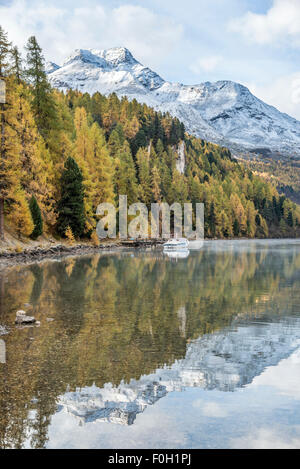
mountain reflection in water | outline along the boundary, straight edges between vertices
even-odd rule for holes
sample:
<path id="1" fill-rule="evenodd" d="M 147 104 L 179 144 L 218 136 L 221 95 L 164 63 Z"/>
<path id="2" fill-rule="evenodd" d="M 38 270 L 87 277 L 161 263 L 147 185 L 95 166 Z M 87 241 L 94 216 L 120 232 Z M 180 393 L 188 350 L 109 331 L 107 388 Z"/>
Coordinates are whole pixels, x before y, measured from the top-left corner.
<path id="1" fill-rule="evenodd" d="M 167 400 L 171 392 L 194 389 L 226 391 L 233 392 L 247 387 L 270 366 L 276 366 L 300 347 L 300 243 L 296 241 L 240 241 L 236 242 L 206 242 L 200 251 L 190 251 L 189 257 L 172 260 L 159 250 L 109 253 L 52 260 L 26 266 L 18 266 L 0 273 L 0 325 L 10 332 L 2 337 L 6 347 L 6 364 L 0 364 L 0 448 L 23 447 L 41 448 L 49 445 L 49 430 L 53 427 L 56 415 L 75 416 L 80 423 L 105 422 L 106 427 L 118 423 L 134 427 L 139 413 L 143 419 L 153 404 Z M 41 321 L 41 327 L 16 328 L 13 323 L 17 309 L 24 309 Z"/>
<path id="2" fill-rule="evenodd" d="M 98 420 L 127 425 L 133 424 L 137 414 L 143 412 L 148 405 L 152 405 L 168 393 L 174 391 L 183 391 L 189 387 L 199 387 L 211 390 L 232 391 L 249 383 L 267 367 L 277 365 L 282 359 L 291 355 L 300 345 L 300 320 L 288 319 L 280 322 L 258 325 L 250 325 L 236 324 L 235 328 L 203 336 L 188 345 L 185 359 L 176 361 L 171 367 L 159 368 L 155 373 L 142 377 L 138 380 L 131 380 L 129 384 L 121 383 L 117 388 L 107 383 L 101 390 L 96 385 L 64 394 L 59 400 L 62 409 L 74 415 L 83 423 Z"/>

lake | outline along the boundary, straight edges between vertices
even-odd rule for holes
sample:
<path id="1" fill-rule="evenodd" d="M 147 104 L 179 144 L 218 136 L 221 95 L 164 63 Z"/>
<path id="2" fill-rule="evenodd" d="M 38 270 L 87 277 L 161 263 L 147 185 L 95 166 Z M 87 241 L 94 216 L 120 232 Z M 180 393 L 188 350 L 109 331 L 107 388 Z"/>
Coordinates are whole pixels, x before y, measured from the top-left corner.
<path id="1" fill-rule="evenodd" d="M 243 240 L 238 241 L 206 241 L 201 250 L 192 250 L 185 256 L 169 256 L 160 249 L 110 252 L 49 260 L 29 265 L 21 265 L 0 271 L 0 320 L 1 348 L 5 363 L 0 363 L 0 448 L 300 448 L 300 240 Z M 41 322 L 40 326 L 22 327 L 14 325 L 15 315 L 21 308 Z"/>

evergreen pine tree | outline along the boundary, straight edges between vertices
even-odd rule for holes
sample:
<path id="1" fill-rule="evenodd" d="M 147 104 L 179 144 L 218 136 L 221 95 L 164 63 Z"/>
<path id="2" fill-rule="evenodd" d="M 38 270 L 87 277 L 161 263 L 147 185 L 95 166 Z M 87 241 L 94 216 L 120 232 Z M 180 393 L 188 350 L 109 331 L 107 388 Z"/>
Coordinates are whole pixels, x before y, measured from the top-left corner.
<path id="1" fill-rule="evenodd" d="M 9 56 L 11 52 L 11 43 L 8 41 L 7 34 L 0 25 L 0 79 L 2 79 L 6 77 L 7 76 L 10 69 Z"/>
<path id="2" fill-rule="evenodd" d="M 234 236 L 238 236 L 240 231 L 239 223 L 237 219 L 235 217 L 233 225 L 233 230 Z"/>
<path id="3" fill-rule="evenodd" d="M 73 158 L 69 157 L 68 158 L 65 163 L 63 173 L 61 179 L 61 198 L 58 205 L 58 210 L 59 214 L 57 222 L 57 231 L 63 238 L 69 226 L 76 238 L 82 236 L 85 228 L 84 194 L 83 183 L 83 176 L 76 162 Z"/>
<path id="4" fill-rule="evenodd" d="M 211 202 L 210 209 L 209 219 L 209 223 L 210 233 L 212 237 L 215 237 L 216 233 L 216 217 L 215 206 L 214 202 Z"/>
<path id="5" fill-rule="evenodd" d="M 181 133 L 180 137 L 183 141 L 185 137 L 185 128 L 184 123 L 181 123 L 180 126 L 180 135 Z"/>
<path id="6" fill-rule="evenodd" d="M 33 36 L 29 38 L 26 46 L 27 56 L 27 66 L 25 71 L 25 75 L 29 82 L 32 86 L 31 90 L 33 98 L 32 103 L 32 107 L 39 130 L 45 138 L 48 136 L 50 130 L 55 127 L 56 119 L 56 106 L 53 98 L 50 84 L 49 84 L 45 70 L 45 61 L 40 47 L 37 42 L 36 38 Z"/>
<path id="7" fill-rule="evenodd" d="M 22 75 L 22 59 L 21 55 L 17 46 L 14 46 L 11 52 L 12 56 L 12 68 L 11 70 L 14 75 L 15 75 L 17 83 L 20 84 Z"/>
<path id="8" fill-rule="evenodd" d="M 33 239 L 37 239 L 43 232 L 43 222 L 40 208 L 35 197 L 36 196 L 32 196 L 29 206 L 31 213 L 32 219 L 34 224 L 34 228 L 31 234 L 31 238 Z"/>
<path id="9" fill-rule="evenodd" d="M 154 146 L 156 145 L 159 139 L 163 141 L 164 139 L 164 130 L 162 126 L 160 120 L 159 115 L 160 114 L 156 113 L 155 114 L 153 125 L 153 142 Z"/>
<path id="10" fill-rule="evenodd" d="M 139 149 L 147 146 L 147 139 L 144 130 L 140 129 L 135 136 L 130 142 L 130 144 L 133 156 L 135 156 Z"/>
<path id="11" fill-rule="evenodd" d="M 290 227 L 294 227 L 294 220 L 293 213 L 291 210 L 288 212 L 287 223 Z"/>
<path id="12" fill-rule="evenodd" d="M 175 146 L 178 142 L 178 137 L 176 123 L 174 119 L 173 118 L 171 126 L 170 135 L 169 141 L 172 146 Z"/>

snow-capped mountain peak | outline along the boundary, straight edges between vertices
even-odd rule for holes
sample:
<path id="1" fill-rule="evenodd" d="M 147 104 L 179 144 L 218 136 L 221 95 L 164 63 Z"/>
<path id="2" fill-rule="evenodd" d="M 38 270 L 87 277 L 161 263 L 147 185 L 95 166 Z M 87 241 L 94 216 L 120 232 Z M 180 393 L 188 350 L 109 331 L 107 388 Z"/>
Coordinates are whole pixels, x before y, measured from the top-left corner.
<path id="1" fill-rule="evenodd" d="M 104 66 L 105 64 L 105 60 L 104 60 L 99 57 L 94 55 L 91 51 L 91 50 L 80 49 L 76 49 L 63 63 L 63 67 L 65 67 L 74 63 L 81 63 L 82 65 L 87 64 L 91 64 L 97 66 Z"/>
<path id="2" fill-rule="evenodd" d="M 101 67 L 111 68 L 116 67 L 120 65 L 126 65 L 131 67 L 140 63 L 132 56 L 132 55 L 128 49 L 121 47 L 104 50 L 90 49 L 76 49 L 63 63 L 63 67 L 75 62 L 80 62 L 83 64 L 92 64 L 96 66 Z"/>
<path id="3" fill-rule="evenodd" d="M 77 89 L 92 94 L 98 91 L 103 94 L 107 95 L 114 92 L 119 96 L 126 96 L 130 99 L 135 99 L 163 112 L 169 112 L 184 122 L 188 131 L 197 136 L 213 142 L 228 146 L 235 151 L 266 149 L 300 157 L 300 122 L 258 99 L 243 85 L 230 81 L 206 82 L 194 85 L 186 85 L 179 83 L 173 83 L 166 81 L 153 71 L 136 60 L 128 49 L 123 46 L 104 50 L 90 49 L 77 49 L 65 61 L 61 68 L 51 62 L 47 67 L 49 78 L 53 86 L 62 90 Z"/>
<path id="4" fill-rule="evenodd" d="M 103 57 L 107 62 L 114 66 L 121 64 L 135 65 L 139 63 L 132 55 L 131 53 L 127 48 L 123 47 L 115 47 L 117 48 L 113 48 L 106 50 L 101 51 L 93 50 L 92 49 L 93 54 L 100 56 L 98 57 Z"/>
<path id="5" fill-rule="evenodd" d="M 64 90 L 70 88 L 79 89 L 85 92 L 93 93 L 99 91 L 104 94 L 115 92 L 120 95 L 125 95 L 140 94 L 144 95 L 151 91 L 161 87 L 164 81 L 160 76 L 148 68 L 140 64 L 132 55 L 128 49 L 120 47 L 105 50 L 87 49 L 77 49 L 67 58 L 59 69 L 49 72 L 50 81 L 54 86 Z"/>
<path id="6" fill-rule="evenodd" d="M 47 63 L 46 61 L 45 67 L 46 73 L 49 74 L 59 69 L 60 67 L 60 66 L 53 62 L 48 61 Z"/>

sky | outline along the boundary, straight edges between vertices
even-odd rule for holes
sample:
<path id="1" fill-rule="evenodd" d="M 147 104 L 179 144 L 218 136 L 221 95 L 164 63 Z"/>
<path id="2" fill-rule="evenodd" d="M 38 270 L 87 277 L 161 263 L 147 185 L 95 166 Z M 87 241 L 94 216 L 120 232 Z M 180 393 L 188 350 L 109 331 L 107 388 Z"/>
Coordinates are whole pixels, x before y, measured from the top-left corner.
<path id="1" fill-rule="evenodd" d="M 137 60 L 156 71 L 166 80 L 190 84 L 196 84 L 206 81 L 231 80 L 244 84 L 257 96 L 280 110 L 300 119 L 300 0 L 124 0 L 71 0 L 0 0 L 0 24 L 7 32 L 12 42 L 22 48 L 30 35 L 35 35 L 47 59 L 59 64 L 76 48 L 91 48 L 102 49 L 121 46 L 127 47 Z"/>

